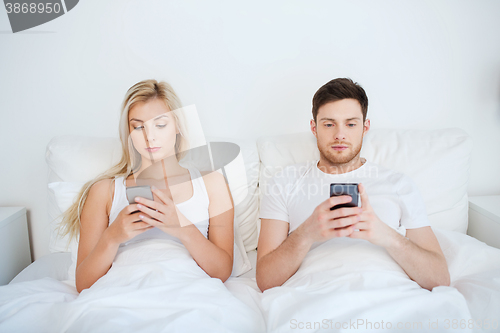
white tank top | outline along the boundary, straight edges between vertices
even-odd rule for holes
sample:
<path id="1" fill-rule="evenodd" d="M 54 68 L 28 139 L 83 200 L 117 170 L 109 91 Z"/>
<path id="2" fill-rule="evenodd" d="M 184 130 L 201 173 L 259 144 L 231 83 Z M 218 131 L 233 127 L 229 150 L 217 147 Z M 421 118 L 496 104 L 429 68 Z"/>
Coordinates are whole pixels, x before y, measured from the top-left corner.
<path id="1" fill-rule="evenodd" d="M 209 197 L 202 177 L 199 171 L 194 168 L 188 168 L 191 178 L 191 182 L 193 189 L 193 196 L 187 200 L 176 205 L 180 212 L 199 229 L 203 236 L 207 238 L 209 222 L 209 214 L 208 210 L 209 204 Z M 109 217 L 109 225 L 115 220 L 118 215 L 129 203 L 126 197 L 126 193 L 125 176 L 115 178 L 115 191 Z M 169 239 L 181 242 L 178 238 L 170 235 L 157 228 L 153 228 L 136 236 L 128 241 L 121 244 L 120 246 L 124 246 L 131 243 L 148 239 Z"/>

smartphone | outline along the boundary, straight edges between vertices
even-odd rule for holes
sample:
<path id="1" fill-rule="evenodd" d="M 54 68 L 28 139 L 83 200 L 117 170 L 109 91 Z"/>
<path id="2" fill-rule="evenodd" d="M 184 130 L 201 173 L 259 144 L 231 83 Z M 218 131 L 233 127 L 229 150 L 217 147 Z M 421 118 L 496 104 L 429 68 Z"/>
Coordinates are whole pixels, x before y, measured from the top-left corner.
<path id="1" fill-rule="evenodd" d="M 145 185 L 147 186 L 139 186 L 127 187 L 126 189 L 126 193 L 127 199 L 130 204 L 136 203 L 135 201 L 135 197 L 142 197 L 153 201 L 154 200 L 152 192 L 150 186 Z"/>
<path id="2" fill-rule="evenodd" d="M 337 205 L 330 208 L 330 210 L 333 210 L 344 207 L 359 207 L 360 199 L 359 201 L 358 183 L 331 183 L 330 188 L 330 197 L 335 196 L 350 195 L 353 201 L 346 203 Z"/>

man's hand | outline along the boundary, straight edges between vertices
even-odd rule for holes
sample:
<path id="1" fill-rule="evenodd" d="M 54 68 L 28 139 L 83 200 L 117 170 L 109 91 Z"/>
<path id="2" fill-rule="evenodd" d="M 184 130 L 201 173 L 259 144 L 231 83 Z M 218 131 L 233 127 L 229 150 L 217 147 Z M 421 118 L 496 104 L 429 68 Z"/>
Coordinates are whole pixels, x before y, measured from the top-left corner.
<path id="1" fill-rule="evenodd" d="M 449 286 L 450 282 L 450 277 L 445 257 L 435 236 L 430 227 L 424 227 L 406 230 L 408 238 L 401 236 L 399 233 L 379 219 L 374 212 L 369 202 L 368 196 L 363 185 L 359 183 L 358 188 L 360 193 L 363 212 L 361 215 L 361 221 L 355 224 L 353 227 L 360 230 L 350 233 L 349 237 L 354 238 L 358 238 L 367 240 L 376 245 L 384 247 L 395 261 L 401 266 L 411 279 L 415 281 L 424 288 L 431 290 L 436 286 L 442 285 Z"/>
<path id="2" fill-rule="evenodd" d="M 351 196 L 343 195 L 329 198 L 316 207 L 311 216 L 296 229 L 307 241 L 310 244 L 327 240 L 336 237 L 343 237 L 351 235 L 355 228 L 354 225 L 360 221 L 360 215 L 363 208 L 355 207 L 340 208 L 335 210 L 330 210 L 331 207 L 352 201 Z"/>
<path id="3" fill-rule="evenodd" d="M 358 190 L 360 194 L 362 214 L 360 216 L 360 221 L 354 225 L 354 229 L 358 229 L 360 231 L 355 231 L 349 234 L 349 237 L 354 238 L 364 239 L 376 245 L 387 247 L 391 245 L 399 234 L 385 223 L 378 218 L 370 204 L 366 191 L 361 182 L 358 186 Z"/>
<path id="4" fill-rule="evenodd" d="M 289 223 L 284 221 L 267 219 L 262 219 L 257 255 L 256 276 L 257 284 L 262 291 L 281 285 L 291 277 L 298 269 L 313 243 L 327 240 L 336 237 L 342 237 L 347 236 L 353 232 L 355 223 L 360 220 L 361 208 L 357 207 L 341 208 L 331 211 L 331 207 L 352 201 L 351 196 L 338 196 L 329 198 L 317 206 L 310 217 L 296 229 L 288 235 Z"/>

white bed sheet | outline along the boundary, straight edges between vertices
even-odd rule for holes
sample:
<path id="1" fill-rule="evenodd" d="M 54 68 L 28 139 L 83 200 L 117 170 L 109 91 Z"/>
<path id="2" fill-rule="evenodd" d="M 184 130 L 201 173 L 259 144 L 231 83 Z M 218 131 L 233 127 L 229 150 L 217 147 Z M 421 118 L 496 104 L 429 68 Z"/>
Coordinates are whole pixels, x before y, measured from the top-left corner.
<path id="1" fill-rule="evenodd" d="M 323 243 L 307 254 L 299 270 L 282 287 L 265 290 L 261 297 L 261 308 L 265 318 L 268 332 L 287 332 L 302 328 L 309 332 L 323 331 L 392 332 L 500 332 L 500 249 L 491 247 L 469 236 L 456 232 L 433 229 L 449 264 L 451 287 L 440 286 L 428 291 L 410 279 L 402 269 L 390 256 L 386 250 L 363 240 L 340 238 Z M 382 322 L 386 323 L 383 330 Z"/>
<path id="2" fill-rule="evenodd" d="M 36 260 L 28 266 L 9 282 L 10 284 L 39 279 L 49 277 L 61 281 L 68 279 L 68 270 L 71 263 L 71 252 L 59 252 L 57 253 L 52 253 L 44 256 Z"/>
<path id="3" fill-rule="evenodd" d="M 71 252 L 58 252 L 46 255 L 38 259 L 32 263 L 11 280 L 10 284 L 26 281 L 34 280 L 49 277 L 61 281 L 67 280 L 68 276 L 68 270 L 71 264 Z M 252 266 L 252 269 L 239 277 L 237 278 L 255 278 L 255 273 L 257 250 L 254 250 L 247 252 L 247 254 Z"/>
<path id="4" fill-rule="evenodd" d="M 451 280 L 451 287 L 437 287 L 431 292 L 421 288 L 405 274 L 384 249 L 375 246 L 365 241 L 346 238 L 324 243 L 308 253 L 297 273 L 280 287 L 260 292 L 255 281 L 256 250 L 248 253 L 253 269 L 241 277 L 231 277 L 223 284 L 211 288 L 226 287 L 229 292 L 220 297 L 231 301 L 231 309 L 225 323 L 239 332 L 248 331 L 286 332 L 297 329 L 308 332 L 325 331 L 343 332 L 348 331 L 365 332 L 374 331 L 366 326 L 370 322 L 374 325 L 386 324 L 384 332 L 500 332 L 500 250 L 489 246 L 469 236 L 456 232 L 433 229 L 447 259 Z M 65 278 L 70 262 L 69 253 L 57 253 L 40 258 L 17 276 L 11 283 L 23 288 L 15 292 L 23 295 L 17 302 L 35 302 L 37 306 L 17 309 L 20 313 L 17 323 L 23 322 L 30 318 L 38 318 L 40 325 L 46 320 L 58 321 L 51 316 L 47 304 L 54 303 L 63 304 L 76 299 L 77 294 L 73 287 L 60 282 Z M 107 307 L 105 313 L 116 318 L 124 318 L 124 311 L 115 313 L 109 309 L 126 304 L 126 298 L 138 301 L 142 299 L 153 299 L 151 306 L 165 310 L 150 290 L 136 289 L 131 292 L 125 285 L 114 287 L 112 296 L 102 280 L 96 288 L 109 295 L 85 302 L 85 297 L 81 297 L 79 314 L 102 301 Z M 169 319 L 192 330 L 215 331 L 222 328 L 209 321 L 212 326 L 203 326 L 203 323 L 192 324 L 172 313 Z M 169 325 L 163 320 L 148 318 L 148 326 L 131 325 L 136 329 L 159 329 L 166 326 L 175 332 L 175 326 Z M 2 304 L 2 289 L 0 286 L 0 332 L 2 327 L 1 317 L 13 307 Z M 111 274 L 107 281 L 107 285 L 119 284 L 117 277 Z M 195 285 L 189 288 L 203 295 L 203 288 Z M 400 328 L 399 323 L 406 326 L 421 322 L 421 326 Z M 32 291 L 48 291 L 33 298 Z M 69 327 L 81 327 L 81 322 L 73 321 Z M 142 309 L 140 305 L 130 304 L 128 309 Z M 84 327 L 88 329 L 99 331 L 96 327 Z M 236 297 L 241 303 L 235 302 L 231 295 Z M 161 290 L 165 294 L 173 290 Z M 122 271 L 133 275 L 139 273 Z M 146 278 L 139 274 L 138 280 Z M 169 279 L 162 276 L 162 282 Z M 390 321 L 392 328 L 386 328 Z"/>
<path id="5" fill-rule="evenodd" d="M 91 287 L 78 294 L 72 281 L 64 280 L 71 262 L 70 253 L 56 253 L 41 258 L 24 270 L 7 286 L 0 287 L 0 332 L 108 332 L 112 331 L 129 332 L 265 332 L 265 324 L 258 303 L 260 295 L 253 277 L 230 277 L 224 285 L 219 279 L 210 278 L 192 259 L 188 252 L 180 243 L 151 240 L 119 250 L 110 270 Z"/>

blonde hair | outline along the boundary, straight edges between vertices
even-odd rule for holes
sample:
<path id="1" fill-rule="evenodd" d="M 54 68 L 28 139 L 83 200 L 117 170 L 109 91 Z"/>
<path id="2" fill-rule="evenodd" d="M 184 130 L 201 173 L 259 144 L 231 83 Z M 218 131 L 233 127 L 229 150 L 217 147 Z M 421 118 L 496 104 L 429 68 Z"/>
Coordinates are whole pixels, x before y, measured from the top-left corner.
<path id="1" fill-rule="evenodd" d="M 79 235 L 81 222 L 80 219 L 82 211 L 90 189 L 93 185 L 101 180 L 124 176 L 127 177 L 134 172 L 139 170 L 142 161 L 141 156 L 138 151 L 134 148 L 130 135 L 129 126 L 129 112 L 137 103 L 149 101 L 153 99 L 159 99 L 165 102 L 173 115 L 179 132 L 176 136 L 175 151 L 178 162 L 184 157 L 189 147 L 189 143 L 187 139 L 187 130 L 184 115 L 181 109 L 182 105 L 178 97 L 171 86 L 167 82 L 152 80 L 144 80 L 132 86 L 127 92 L 121 107 L 121 115 L 119 123 L 119 134 L 122 147 L 122 155 L 121 159 L 117 164 L 88 182 L 84 184 L 77 197 L 77 200 L 63 214 L 63 218 L 57 227 L 58 234 L 61 238 L 69 234 L 68 246 L 73 238 L 77 238 Z M 110 185 L 109 192 L 111 197 L 112 193 L 112 189 Z"/>

